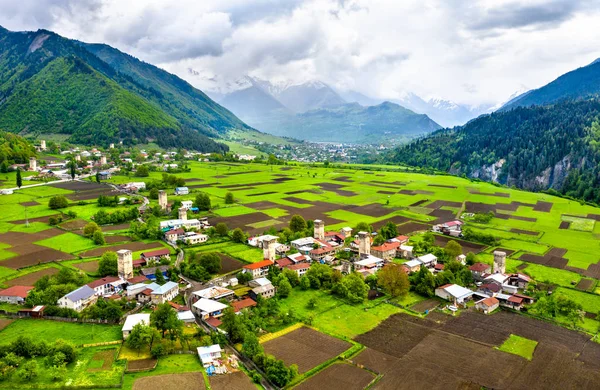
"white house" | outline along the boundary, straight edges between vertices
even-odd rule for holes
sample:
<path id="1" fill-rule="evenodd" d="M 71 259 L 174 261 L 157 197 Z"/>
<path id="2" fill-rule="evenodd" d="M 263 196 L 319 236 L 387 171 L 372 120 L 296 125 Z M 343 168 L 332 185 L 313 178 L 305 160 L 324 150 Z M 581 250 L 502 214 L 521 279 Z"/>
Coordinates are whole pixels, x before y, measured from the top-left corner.
<path id="1" fill-rule="evenodd" d="M 499 307 L 499 300 L 494 297 L 488 297 L 490 298 L 485 298 L 475 303 L 475 307 L 486 314 L 488 314 L 492 312 Z"/>
<path id="2" fill-rule="evenodd" d="M 437 263 L 437 258 L 435 255 L 431 254 L 427 254 L 417 258 L 422 264 L 424 266 L 428 268 L 433 268 Z"/>
<path id="3" fill-rule="evenodd" d="M 225 299 L 229 300 L 233 299 L 234 295 L 235 295 L 234 291 L 223 287 L 213 286 L 214 287 L 209 287 L 202 290 L 196 291 L 191 294 L 197 298 L 201 298 L 217 300 Z"/>
<path id="4" fill-rule="evenodd" d="M 197 219 L 190 219 L 186 220 L 180 219 L 171 219 L 173 220 L 160 221 L 160 230 L 167 228 L 172 229 L 178 229 L 182 227 L 185 227 L 189 229 L 193 229 L 197 230 L 202 228 L 202 223 Z"/>
<path id="5" fill-rule="evenodd" d="M 175 190 L 175 195 L 185 195 L 189 194 L 189 190 L 188 187 L 177 187 Z"/>
<path id="6" fill-rule="evenodd" d="M 173 281 L 169 281 L 155 289 L 151 294 L 151 300 L 153 304 L 161 304 L 172 300 L 178 295 L 179 291 L 179 285 Z"/>
<path id="7" fill-rule="evenodd" d="M 193 201 L 189 200 L 186 200 L 181 202 L 182 206 L 181 207 L 187 210 L 189 210 L 191 209 L 193 205 Z"/>
<path id="8" fill-rule="evenodd" d="M 208 366 L 212 365 L 214 360 L 221 358 L 222 350 L 219 344 L 203 347 L 197 347 L 198 355 L 204 367 L 208 367 Z"/>
<path id="9" fill-rule="evenodd" d="M 112 276 L 108 276 L 103 278 L 96 280 L 87 284 L 89 287 L 94 289 L 96 295 L 100 296 L 111 295 L 117 293 L 122 290 L 122 286 L 126 283 L 122 278 Z"/>
<path id="10" fill-rule="evenodd" d="M 419 271 L 422 264 L 419 260 L 415 259 L 407 261 L 403 265 L 411 272 L 415 272 Z"/>
<path id="11" fill-rule="evenodd" d="M 217 318 L 223 315 L 223 310 L 227 309 L 227 305 L 221 303 L 210 299 L 202 298 L 193 304 L 193 311 L 198 315 L 204 320 L 208 319 L 209 317 L 213 317 Z"/>
<path id="12" fill-rule="evenodd" d="M 367 255 L 359 260 L 354 262 L 356 270 L 369 269 L 373 269 L 377 270 L 382 268 L 384 264 L 384 260 L 378 257 L 371 255 Z"/>
<path id="13" fill-rule="evenodd" d="M 191 310 L 187 310 L 185 311 L 177 312 L 177 315 L 178 319 L 186 323 L 191 323 L 195 322 L 195 317 Z"/>
<path id="14" fill-rule="evenodd" d="M 75 310 L 75 311 L 79 312 L 96 302 L 98 297 L 97 296 L 94 289 L 86 285 L 81 287 L 60 298 L 58 301 L 58 306 Z"/>
<path id="15" fill-rule="evenodd" d="M 464 304 L 467 300 L 471 299 L 474 292 L 464 287 L 454 284 L 446 284 L 435 289 L 435 295 L 439 297 L 447 300 L 452 302 L 456 305 L 460 304 Z"/>
<path id="16" fill-rule="evenodd" d="M 207 242 L 209 237 L 208 236 L 204 234 L 200 234 L 193 232 L 186 232 L 184 235 L 182 240 L 183 240 L 185 244 L 190 245 L 194 245 L 202 243 Z"/>
<path id="17" fill-rule="evenodd" d="M 122 329 L 123 339 L 127 338 L 134 327 L 134 326 L 139 324 L 146 325 L 150 325 L 150 313 L 138 313 L 136 314 L 128 315 L 126 319 Z"/>

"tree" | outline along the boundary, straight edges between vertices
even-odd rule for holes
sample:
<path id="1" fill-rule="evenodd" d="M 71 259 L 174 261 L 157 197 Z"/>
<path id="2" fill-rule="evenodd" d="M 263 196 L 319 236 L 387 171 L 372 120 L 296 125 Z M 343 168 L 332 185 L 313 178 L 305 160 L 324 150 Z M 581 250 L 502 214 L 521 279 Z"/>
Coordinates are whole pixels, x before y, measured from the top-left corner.
<path id="1" fill-rule="evenodd" d="M 373 244 L 374 246 L 378 246 L 383 244 L 385 243 L 385 239 L 383 235 L 381 234 L 377 234 L 373 240 Z"/>
<path id="2" fill-rule="evenodd" d="M 363 302 L 366 298 L 368 294 L 368 287 L 360 274 L 355 272 L 350 274 L 343 278 L 342 282 L 337 284 L 337 286 L 341 286 L 342 290 L 344 293 L 339 295 L 344 296 L 353 303 L 358 303 Z"/>
<path id="3" fill-rule="evenodd" d="M 368 224 L 365 222 L 360 222 L 356 225 L 355 230 L 357 232 L 363 231 L 367 232 L 371 232 L 372 231 L 372 227 Z"/>
<path id="4" fill-rule="evenodd" d="M 246 236 L 243 231 L 239 228 L 237 228 L 232 231 L 232 241 L 239 243 L 246 243 Z"/>
<path id="5" fill-rule="evenodd" d="M 302 290 L 307 290 L 311 287 L 311 283 L 309 278 L 305 275 L 300 278 L 300 286 Z"/>
<path id="6" fill-rule="evenodd" d="M 393 297 L 405 296 L 408 292 L 410 288 L 410 283 L 407 275 L 401 267 L 395 264 L 387 264 L 377 273 L 378 285 L 381 286 L 386 293 Z"/>
<path id="7" fill-rule="evenodd" d="M 93 237 L 93 234 L 98 230 L 100 230 L 100 227 L 94 222 L 88 222 L 90 223 L 86 224 L 83 230 L 84 235 L 87 237 Z"/>
<path id="8" fill-rule="evenodd" d="M 292 232 L 299 232 L 303 231 L 307 228 L 307 224 L 305 220 L 302 216 L 296 214 L 292 216 L 289 223 L 289 227 Z"/>
<path id="9" fill-rule="evenodd" d="M 9 165 L 6 159 L 4 159 L 0 165 L 0 173 L 7 173 L 9 169 Z"/>
<path id="10" fill-rule="evenodd" d="M 96 245 L 103 245 L 106 243 L 105 240 L 103 232 L 100 230 L 96 230 L 93 235 L 93 240 Z"/>
<path id="11" fill-rule="evenodd" d="M 75 180 L 77 165 L 74 160 L 71 160 L 69 163 L 69 172 L 72 180 Z"/>
<path id="12" fill-rule="evenodd" d="M 200 209 L 198 210 L 205 211 L 209 211 L 211 208 L 211 204 L 210 197 L 205 193 L 201 193 L 196 196 L 195 204 Z"/>
<path id="13" fill-rule="evenodd" d="M 68 201 L 66 197 L 62 195 L 58 195 L 51 198 L 50 199 L 48 205 L 50 209 L 59 209 L 68 207 Z"/>
<path id="14" fill-rule="evenodd" d="M 155 282 L 160 285 L 164 285 L 166 281 L 164 276 L 162 272 L 158 267 L 155 272 Z"/>
<path id="15" fill-rule="evenodd" d="M 447 255 L 449 259 L 454 260 L 461 254 L 462 254 L 462 246 L 454 240 L 450 240 L 447 244 L 444 250 L 444 251 Z"/>
<path id="16" fill-rule="evenodd" d="M 100 175 L 99 171 L 97 171 L 95 175 L 95 179 L 97 183 L 100 183 L 101 182 Z"/>
<path id="17" fill-rule="evenodd" d="M 307 303 L 307 308 L 312 309 L 316 308 L 318 303 L 318 301 L 316 297 L 311 297 Z"/>
<path id="18" fill-rule="evenodd" d="M 221 258 L 215 253 L 207 253 L 199 256 L 198 262 L 201 266 L 207 271 L 212 274 L 216 274 L 220 272 L 222 267 Z"/>
<path id="19" fill-rule="evenodd" d="M 147 166 L 145 165 L 138 165 L 136 169 L 135 176 L 138 177 L 148 177 L 149 175 L 149 170 Z"/>
<path id="20" fill-rule="evenodd" d="M 233 204 L 235 201 L 234 196 L 232 192 L 227 192 L 224 199 L 226 205 L 227 204 Z"/>
<path id="21" fill-rule="evenodd" d="M 286 268 L 282 270 L 282 275 L 288 280 L 292 286 L 297 286 L 300 282 L 300 280 L 297 273 L 293 270 Z"/>
<path id="22" fill-rule="evenodd" d="M 104 253 L 99 261 L 98 273 L 102 276 L 107 276 L 109 275 L 116 276 L 118 272 L 118 258 L 116 253 L 112 251 L 108 251 Z"/>
<path id="23" fill-rule="evenodd" d="M 282 297 L 284 298 L 288 297 L 292 290 L 292 287 L 290 283 L 287 278 L 283 277 L 282 277 L 279 283 L 278 289 L 277 290 L 277 294 Z"/>
<path id="24" fill-rule="evenodd" d="M 149 194 L 149 198 L 152 199 L 158 199 L 159 192 L 158 188 L 154 187 L 155 188 L 150 189 Z"/>
<path id="25" fill-rule="evenodd" d="M 223 222 L 219 222 L 215 227 L 215 230 L 218 235 L 224 237 L 226 237 L 228 234 L 228 229 L 227 225 Z"/>
<path id="26" fill-rule="evenodd" d="M 150 333 L 147 329 L 150 326 L 137 323 L 132 329 L 127 337 L 125 341 L 126 346 L 137 351 L 138 351 L 138 356 L 140 351 L 144 348 L 149 346 L 150 342 L 150 338 L 148 337 Z"/>
<path id="27" fill-rule="evenodd" d="M 153 325 L 162 334 L 163 338 L 167 332 L 172 336 L 173 336 L 179 333 L 183 326 L 183 321 L 179 320 L 176 311 L 167 303 L 157 305 L 156 310 L 151 313 L 150 318 L 151 325 Z"/>
<path id="28" fill-rule="evenodd" d="M 17 168 L 16 175 L 16 184 L 18 188 L 21 188 L 22 184 L 22 179 L 21 172 L 20 168 Z"/>
<path id="29" fill-rule="evenodd" d="M 398 235 L 397 225 L 394 222 L 390 221 L 387 224 L 380 229 L 380 235 L 381 235 L 386 239 L 391 239 L 397 237 Z"/>
<path id="30" fill-rule="evenodd" d="M 254 332 L 246 332 L 243 339 L 242 349 L 242 353 L 246 356 L 251 359 L 255 356 L 259 354 L 264 352 L 262 347 L 257 337 Z"/>
<path id="31" fill-rule="evenodd" d="M 432 232 L 428 231 L 423 236 L 423 242 L 424 242 L 430 245 L 433 245 L 435 241 L 435 237 Z"/>
<path id="32" fill-rule="evenodd" d="M 434 296 L 435 289 L 436 285 L 436 281 L 434 276 L 425 267 L 421 267 L 421 269 L 416 274 L 414 278 L 413 284 L 415 285 L 415 291 L 420 294 L 424 296 L 430 297 Z"/>
<path id="33" fill-rule="evenodd" d="M 18 376 L 21 380 L 26 381 L 30 381 L 38 375 L 38 369 L 37 362 L 34 360 L 29 360 L 23 364 L 21 368 L 17 373 Z"/>
<path id="34" fill-rule="evenodd" d="M 221 318 L 222 324 L 222 329 L 226 331 L 229 336 L 230 340 L 234 343 L 243 341 L 246 333 L 246 329 L 242 321 L 242 316 L 236 315 L 233 308 L 229 307 L 224 310 L 224 314 Z"/>

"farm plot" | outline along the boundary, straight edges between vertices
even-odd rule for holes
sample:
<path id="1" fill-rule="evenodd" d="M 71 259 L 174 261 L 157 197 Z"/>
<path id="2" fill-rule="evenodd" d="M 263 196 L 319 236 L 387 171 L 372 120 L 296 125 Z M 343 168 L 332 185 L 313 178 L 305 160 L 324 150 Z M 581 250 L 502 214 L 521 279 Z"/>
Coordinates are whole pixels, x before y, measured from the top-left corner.
<path id="1" fill-rule="evenodd" d="M 121 326 L 117 325 L 108 325 L 77 323 L 60 322 L 50 320 L 28 319 L 18 319 L 0 332 L 2 339 L 2 343 L 8 343 L 17 339 L 18 337 L 28 335 L 35 335 L 36 339 L 50 342 L 54 342 L 59 339 L 63 339 L 77 345 L 122 340 Z"/>
<path id="2" fill-rule="evenodd" d="M 56 268 L 52 267 L 47 268 L 33 272 L 27 274 L 4 282 L 7 286 L 23 285 L 27 285 L 32 286 L 40 279 L 45 276 L 49 276 L 57 274 L 60 271 Z"/>
<path id="3" fill-rule="evenodd" d="M 428 299 L 423 301 L 422 301 L 415 304 L 410 307 L 411 310 L 422 313 L 426 311 L 430 311 L 434 309 L 440 305 L 441 304 L 440 300 L 436 299 Z"/>
<path id="4" fill-rule="evenodd" d="M 113 251 L 115 252 L 122 249 L 127 249 L 133 252 L 146 250 L 150 250 L 163 247 L 161 243 L 152 243 L 134 242 L 131 243 L 127 243 L 105 247 L 101 247 L 90 250 L 84 252 L 79 254 L 79 256 L 84 257 L 97 257 L 101 256 L 104 252 L 109 251 Z"/>
<path id="5" fill-rule="evenodd" d="M 197 372 L 195 373 L 183 373 L 159 375 L 140 378 L 136 380 L 133 385 L 133 390 L 179 390 L 183 389 L 188 390 L 204 390 L 205 388 L 204 380 L 202 374 Z"/>
<path id="6" fill-rule="evenodd" d="M 427 231 L 431 229 L 431 225 L 423 223 L 417 222 L 408 222 L 398 226 L 398 233 L 404 235 L 409 234 L 420 231 Z"/>
<path id="7" fill-rule="evenodd" d="M 99 266 L 99 262 L 96 260 L 92 261 L 83 262 L 72 264 L 74 267 L 79 269 L 87 273 L 96 273 L 98 270 Z"/>
<path id="8" fill-rule="evenodd" d="M 240 371 L 235 372 L 223 375 L 217 375 L 209 377 L 211 389 L 216 390 L 255 390 L 256 388 L 250 379 L 244 372 Z"/>
<path id="9" fill-rule="evenodd" d="M 372 371 L 376 372 L 380 374 L 384 374 L 390 370 L 400 359 L 400 358 L 389 355 L 371 348 L 366 348 L 358 354 L 352 361 Z"/>
<path id="10" fill-rule="evenodd" d="M 473 243 L 468 241 L 465 241 L 451 237 L 445 236 L 435 235 L 435 245 L 442 247 L 445 247 L 449 241 L 455 241 L 461 245 L 464 253 L 465 254 L 472 252 L 476 254 L 480 252 L 486 248 L 486 246 L 482 244 Z"/>
<path id="11" fill-rule="evenodd" d="M 597 222 L 593 219 L 589 219 L 584 217 L 573 216 L 569 215 L 562 215 L 561 220 L 569 223 L 568 229 L 577 230 L 579 231 L 590 232 L 594 230 L 595 222 Z"/>
<path id="12" fill-rule="evenodd" d="M 299 373 L 303 373 L 315 367 L 340 354 L 349 348 L 351 344 L 306 327 L 302 327 L 293 331 L 266 342 L 263 345 L 265 352 L 274 355 L 275 357 L 284 361 L 286 365 L 297 364 Z"/>
<path id="13" fill-rule="evenodd" d="M 74 258 L 71 254 L 52 249 L 45 248 L 34 244 L 27 245 L 29 246 L 21 245 L 18 249 L 27 251 L 27 254 L 12 257 L 6 260 L 4 260 L 0 263 L 2 266 L 14 269 L 18 269 L 31 266 L 59 260 L 64 260 Z M 11 251 L 16 251 L 17 248 L 12 248 Z"/>
<path id="14" fill-rule="evenodd" d="M 374 379 L 374 375 L 367 371 L 356 366 L 344 363 L 337 363 L 328 367 L 295 387 L 295 389 L 302 390 L 340 389 L 349 390 L 361 390 L 367 387 Z"/>
<path id="15" fill-rule="evenodd" d="M 219 258 L 220 256 L 221 262 L 221 273 L 225 274 L 240 269 L 244 266 L 244 265 L 245 264 L 238 260 L 226 255 L 218 253 Z"/>

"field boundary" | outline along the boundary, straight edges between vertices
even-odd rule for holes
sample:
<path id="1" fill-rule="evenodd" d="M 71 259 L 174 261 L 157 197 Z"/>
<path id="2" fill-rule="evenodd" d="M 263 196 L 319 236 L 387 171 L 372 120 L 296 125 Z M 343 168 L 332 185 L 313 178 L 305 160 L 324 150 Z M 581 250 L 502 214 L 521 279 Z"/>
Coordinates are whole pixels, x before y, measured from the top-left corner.
<path id="1" fill-rule="evenodd" d="M 267 334 L 260 337 L 259 338 L 259 343 L 262 344 L 272 340 L 289 333 L 302 327 L 306 327 L 311 328 L 305 324 L 301 322 L 297 322 L 297 323 L 276 332 L 270 333 Z"/>

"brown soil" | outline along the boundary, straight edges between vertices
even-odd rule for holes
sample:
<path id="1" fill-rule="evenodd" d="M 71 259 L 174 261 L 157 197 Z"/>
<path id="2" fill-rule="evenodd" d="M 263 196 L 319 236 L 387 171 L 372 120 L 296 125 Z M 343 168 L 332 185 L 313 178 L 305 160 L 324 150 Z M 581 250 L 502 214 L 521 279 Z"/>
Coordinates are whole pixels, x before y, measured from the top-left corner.
<path id="1" fill-rule="evenodd" d="M 276 208 L 282 205 L 273 202 L 267 201 L 259 201 L 261 202 L 256 202 L 252 203 L 244 204 L 244 206 L 257 210 L 263 210 L 275 208 Z"/>
<path id="2" fill-rule="evenodd" d="M 451 221 L 455 219 L 456 219 L 456 213 L 450 210 L 440 209 L 436 209 L 428 214 L 428 215 L 436 217 L 435 223 L 441 223 Z"/>
<path id="3" fill-rule="evenodd" d="M 422 313 L 426 311 L 430 311 L 439 306 L 442 303 L 437 299 L 428 299 L 417 303 L 410 307 L 411 310 Z"/>
<path id="4" fill-rule="evenodd" d="M 248 171 L 235 172 L 223 174 L 226 176 L 232 176 L 246 174 L 257 173 L 261 173 L 261 171 L 254 170 Z"/>
<path id="5" fill-rule="evenodd" d="M 372 217 L 379 218 L 388 215 L 397 210 L 396 208 L 389 208 L 377 203 L 368 204 L 368 205 L 352 207 L 347 209 L 348 211 L 359 214 L 366 215 Z"/>
<path id="6" fill-rule="evenodd" d="M 472 251 L 475 255 L 487 247 L 482 244 L 478 244 L 462 240 L 452 237 L 435 235 L 435 245 L 438 246 L 445 247 L 450 240 L 455 241 L 461 245 L 463 250 L 463 254 L 466 254 Z"/>
<path id="7" fill-rule="evenodd" d="M 389 182 L 387 181 L 373 180 L 370 182 L 374 183 L 383 184 L 393 186 L 399 186 L 399 187 L 407 185 L 409 183 L 399 181 Z"/>
<path id="8" fill-rule="evenodd" d="M 367 348 L 360 352 L 355 358 L 351 359 L 357 364 L 372 371 L 376 372 L 380 374 L 384 374 L 390 370 L 400 359 L 396 357 L 387 354 L 376 350 L 371 348 Z"/>
<path id="9" fill-rule="evenodd" d="M 122 249 L 127 249 L 133 252 L 144 250 L 148 250 L 162 247 L 161 243 L 152 243 L 134 242 L 130 242 L 132 243 L 127 243 L 115 245 L 107 247 L 101 247 L 86 251 L 79 254 L 82 257 L 96 257 L 101 256 L 104 252 L 109 251 L 113 251 L 115 252 Z"/>
<path id="10" fill-rule="evenodd" d="M 508 257 L 510 257 L 515 251 L 515 250 L 503 248 L 501 247 L 499 247 L 494 250 L 495 251 L 500 251 L 505 252 Z"/>
<path id="11" fill-rule="evenodd" d="M 421 190 L 402 190 L 398 192 L 398 194 L 409 195 L 413 196 L 418 194 L 431 195 L 435 194 L 435 193 L 431 191 Z"/>
<path id="12" fill-rule="evenodd" d="M 26 207 L 39 205 L 41 204 L 35 201 L 31 201 L 27 202 L 19 203 L 21 206 L 26 206 Z"/>
<path id="13" fill-rule="evenodd" d="M 437 200 L 426 206 L 428 208 L 435 209 L 443 207 L 459 208 L 463 207 L 461 202 L 447 201 L 441 200 Z"/>
<path id="14" fill-rule="evenodd" d="M 433 187 L 444 188 L 455 189 L 458 187 L 449 185 L 432 184 L 428 184 L 428 186 Z"/>
<path id="15" fill-rule="evenodd" d="M 313 190 L 297 190 L 295 191 L 285 192 L 286 195 L 294 195 L 304 193 L 315 193 L 315 191 Z"/>
<path id="16" fill-rule="evenodd" d="M 221 273 L 228 273 L 242 268 L 245 264 L 242 262 L 229 256 L 222 254 L 218 253 L 217 255 L 221 258 Z"/>
<path id="17" fill-rule="evenodd" d="M 511 194 L 499 192 L 489 193 L 485 193 L 478 191 L 480 190 L 469 189 L 468 192 L 472 194 L 478 195 L 489 196 L 498 197 L 509 198 Z"/>
<path id="18" fill-rule="evenodd" d="M 115 349 L 108 349 L 110 350 L 99 351 L 95 353 L 92 359 L 94 361 L 103 361 L 102 366 L 98 368 L 88 368 L 87 371 L 90 372 L 94 372 L 105 371 L 110 370 L 114 361 L 115 353 Z"/>
<path id="19" fill-rule="evenodd" d="M 246 196 L 250 197 L 266 195 L 273 194 L 277 192 L 271 191 L 268 192 L 257 193 L 251 194 L 247 194 Z"/>
<path id="20" fill-rule="evenodd" d="M 379 188 L 385 188 L 397 190 L 402 187 L 392 185 L 382 184 L 378 184 L 371 182 L 361 182 L 360 184 L 374 187 Z"/>
<path id="21" fill-rule="evenodd" d="M 509 230 L 514 233 L 522 234 L 536 236 L 540 233 L 539 232 L 531 231 L 520 229 L 513 228 Z"/>
<path id="22" fill-rule="evenodd" d="M 105 184 L 97 183 L 93 182 L 73 181 L 63 182 L 54 184 L 50 184 L 50 186 L 64 189 L 74 191 L 87 191 L 100 189 L 111 188 L 111 187 Z"/>
<path id="23" fill-rule="evenodd" d="M 587 291 L 591 289 L 595 284 L 593 280 L 589 279 L 581 279 L 577 285 L 576 284 L 575 288 L 582 291 Z"/>
<path id="24" fill-rule="evenodd" d="M 10 250 L 17 253 L 24 252 L 23 254 L 1 261 L 2 266 L 14 269 L 18 269 L 31 266 L 58 260 L 72 259 L 74 256 L 70 254 L 56 250 L 33 244 L 26 244 L 11 248 Z"/>
<path id="25" fill-rule="evenodd" d="M 31 223 L 34 222 L 38 222 L 49 223 L 49 219 L 52 217 L 56 217 L 60 214 L 54 214 L 52 215 L 45 216 L 34 218 L 25 219 L 9 221 L 10 223 L 15 224 L 26 224 L 27 222 Z"/>
<path id="26" fill-rule="evenodd" d="M 531 254 L 524 254 L 519 257 L 519 260 L 527 261 L 527 262 L 544 265 L 550 267 L 561 269 L 565 269 L 567 267 L 568 259 L 562 257 L 568 250 L 561 248 L 554 248 L 549 251 L 543 256 Z"/>
<path id="27" fill-rule="evenodd" d="M 73 266 L 87 273 L 96 273 L 98 270 L 99 265 L 98 261 L 88 261 L 90 262 L 85 262 L 73 264 Z"/>
<path id="28" fill-rule="evenodd" d="M 73 220 L 67 221 L 60 224 L 60 225 L 63 229 L 70 230 L 79 230 L 84 228 L 88 223 L 87 221 L 80 219 L 75 219 Z"/>
<path id="29" fill-rule="evenodd" d="M 559 229 L 569 229 L 570 227 L 570 222 L 566 221 L 562 221 L 559 226 Z"/>
<path id="30" fill-rule="evenodd" d="M 431 225 L 425 223 L 417 222 L 408 222 L 398 226 L 398 233 L 406 235 L 417 231 L 426 231 L 431 229 Z"/>
<path id="31" fill-rule="evenodd" d="M 150 369 L 154 368 L 158 360 L 154 359 L 140 359 L 138 360 L 128 360 L 127 363 L 127 369 L 130 370 L 135 370 Z"/>
<path id="32" fill-rule="evenodd" d="M 295 389 L 302 390 L 340 389 L 349 390 L 361 390 L 367 387 L 374 379 L 374 375 L 367 371 L 353 365 L 342 363 L 338 363 L 330 366 L 298 385 Z"/>
<path id="33" fill-rule="evenodd" d="M 0 318 L 0 331 L 7 327 L 9 325 L 15 320 L 11 319 Z"/>
<path id="34" fill-rule="evenodd" d="M 420 200 L 410 205 L 410 207 L 416 207 L 421 205 L 427 202 L 428 201 L 430 200 L 427 199 L 424 199 Z"/>
<path id="35" fill-rule="evenodd" d="M 534 211 L 545 212 L 550 212 L 553 206 L 553 203 L 549 202 L 540 201 L 538 200 L 536 204 L 533 208 Z"/>
<path id="36" fill-rule="evenodd" d="M 143 377 L 135 380 L 132 390 L 183 390 L 181 389 L 190 390 L 205 390 L 204 380 L 202 374 L 198 372 L 192 372 L 188 373 L 171 374 Z"/>
<path id="37" fill-rule="evenodd" d="M 53 267 L 52 267 L 34 272 L 3 282 L 9 286 L 23 285 L 28 286 L 32 286 L 40 279 L 45 276 L 49 276 L 53 275 L 58 274 L 59 270 Z"/>
<path id="38" fill-rule="evenodd" d="M 312 202 L 301 198 L 295 197 L 291 196 L 293 197 L 287 197 L 282 199 L 284 200 L 299 204 L 312 204 Z"/>
<path id="39" fill-rule="evenodd" d="M 73 201 L 89 200 L 96 199 L 101 195 L 108 196 L 113 196 L 121 194 L 119 191 L 112 189 L 112 187 L 105 187 L 105 188 L 83 191 L 78 191 L 75 193 L 65 196 L 69 199 Z"/>
<path id="40" fill-rule="evenodd" d="M 216 390 L 256 390 L 255 386 L 251 380 L 244 372 L 240 371 L 236 371 L 236 372 L 223 375 L 214 375 L 209 377 L 211 389 Z"/>
<path id="41" fill-rule="evenodd" d="M 583 274 L 586 276 L 596 278 L 596 279 L 600 279 L 600 263 L 596 263 L 589 266 L 588 266 L 587 270 L 585 270 Z"/>
<path id="42" fill-rule="evenodd" d="M 351 197 L 357 195 L 354 191 L 344 190 L 340 189 L 344 186 L 338 184 L 330 183 L 316 183 L 318 184 L 314 184 L 324 190 L 336 193 L 338 195 L 344 197 Z"/>
<path id="43" fill-rule="evenodd" d="M 324 334 L 309 328 L 303 327 L 272 340 L 267 341 L 263 346 L 266 353 L 273 355 L 278 359 L 282 359 L 286 365 L 297 364 L 299 373 L 303 373 L 342 353 L 349 348 L 352 344 Z"/>
<path id="44" fill-rule="evenodd" d="M 381 191 L 377 191 L 377 193 L 385 195 L 393 195 L 397 192 L 391 191 L 385 191 L 379 190 Z"/>
<path id="45" fill-rule="evenodd" d="M 350 176 L 341 176 L 339 177 L 333 179 L 333 180 L 343 182 L 347 182 L 349 183 L 354 182 L 352 181 Z"/>
<path id="46" fill-rule="evenodd" d="M 111 225 L 107 225 L 101 226 L 102 230 L 105 232 L 118 230 L 129 229 L 130 224 L 128 223 L 122 223 L 124 224 Z"/>
<path id="47" fill-rule="evenodd" d="M 113 244 L 123 242 L 131 241 L 131 239 L 129 236 L 119 235 L 106 235 L 105 238 L 106 243 L 109 244 Z"/>

